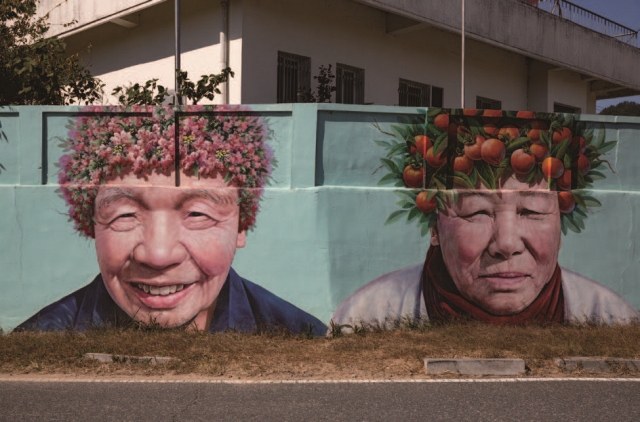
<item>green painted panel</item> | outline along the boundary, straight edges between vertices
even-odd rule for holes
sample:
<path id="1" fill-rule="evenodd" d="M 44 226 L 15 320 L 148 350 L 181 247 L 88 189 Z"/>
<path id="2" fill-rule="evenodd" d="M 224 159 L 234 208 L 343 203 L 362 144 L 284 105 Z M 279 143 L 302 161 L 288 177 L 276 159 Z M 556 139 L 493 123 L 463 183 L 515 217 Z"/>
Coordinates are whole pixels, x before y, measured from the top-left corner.
<path id="1" fill-rule="evenodd" d="M 20 179 L 20 171 L 19 167 L 20 163 L 19 157 L 20 151 L 18 134 L 19 114 L 12 112 L 5 112 L 0 106 L 0 185 L 5 185 L 18 184 Z"/>
<path id="2" fill-rule="evenodd" d="M 318 117 L 318 124 L 316 168 L 316 186 L 376 186 L 381 177 L 377 171 L 381 165 L 380 158 L 384 157 L 386 153 L 385 149 L 378 145 L 375 141 L 388 141 L 393 131 L 392 127 L 400 121 L 424 122 L 424 114 L 419 114 L 417 110 L 412 113 L 403 107 L 404 113 L 392 112 L 380 113 L 321 111 Z"/>

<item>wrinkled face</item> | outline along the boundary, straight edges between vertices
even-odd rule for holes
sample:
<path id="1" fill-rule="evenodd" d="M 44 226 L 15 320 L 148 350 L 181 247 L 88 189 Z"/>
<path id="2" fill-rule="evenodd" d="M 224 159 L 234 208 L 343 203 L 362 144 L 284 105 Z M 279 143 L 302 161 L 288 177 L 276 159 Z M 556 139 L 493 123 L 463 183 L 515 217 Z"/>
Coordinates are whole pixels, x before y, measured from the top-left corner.
<path id="1" fill-rule="evenodd" d="M 546 189 L 544 182 L 532 187 L 512 176 L 496 191 L 490 191 L 483 187 L 472 191 L 460 191 L 459 204 L 450 207 L 438 215 L 437 229 L 432 232 L 432 244 L 441 246 L 445 264 L 457 288 L 462 296 L 494 315 L 511 315 L 521 311 L 531 304 L 551 277 L 555 269 L 561 242 L 561 227 L 557 193 Z"/>
<path id="2" fill-rule="evenodd" d="M 208 329 L 219 292 L 227 277 L 236 249 L 245 246 L 245 232 L 238 233 L 239 213 L 237 189 L 226 186 L 222 177 L 198 179 L 181 174 L 181 187 L 175 187 L 174 175 L 161 175 L 155 173 L 146 180 L 128 174 L 110 181 L 100 187 L 95 204 L 95 242 L 99 266 L 106 288 L 118 306 L 135 319 L 144 323 L 152 321 L 166 327 L 175 327 L 187 324 L 201 330 Z"/>

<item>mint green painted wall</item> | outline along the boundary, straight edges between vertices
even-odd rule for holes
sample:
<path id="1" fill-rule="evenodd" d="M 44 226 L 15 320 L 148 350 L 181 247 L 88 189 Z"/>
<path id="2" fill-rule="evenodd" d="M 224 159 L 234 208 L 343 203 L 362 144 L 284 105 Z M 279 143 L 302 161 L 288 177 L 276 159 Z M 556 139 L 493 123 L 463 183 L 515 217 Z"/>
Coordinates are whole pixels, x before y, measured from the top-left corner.
<path id="1" fill-rule="evenodd" d="M 324 104 L 261 105 L 250 107 L 264 116 L 272 133 L 269 142 L 278 161 L 271 186 L 266 189 L 255 231 L 249 234 L 246 247 L 237 251 L 233 267 L 242 275 L 327 322 L 333 310 L 345 297 L 372 279 L 390 271 L 422 262 L 430 239 L 421 237 L 415 226 L 401 221 L 384 227 L 385 220 L 396 208 L 393 187 L 378 187 L 380 159 L 385 151 L 372 141 L 385 138 L 374 125 L 375 121 L 386 132 L 399 116 L 408 118 L 419 115 L 413 108 Z M 7 332 L 46 305 L 88 283 L 98 272 L 93 242 L 77 235 L 66 215 L 66 205 L 56 192 L 57 170 L 55 164 L 62 153 L 59 144 L 66 135 L 68 122 L 80 109 L 71 107 L 0 107 L 0 125 L 5 137 L 0 138 L 0 298 L 0 327 Z M 564 236 L 559 263 L 615 290 L 636 307 L 640 309 L 640 250 L 636 250 L 636 239 L 640 237 L 640 224 L 637 212 L 640 206 L 640 118 L 581 116 L 582 120 L 605 127 L 607 140 L 618 140 L 618 146 L 606 155 L 615 171 L 605 170 L 606 179 L 597 181 L 594 195 L 604 204 L 587 219 L 584 233 Z"/>

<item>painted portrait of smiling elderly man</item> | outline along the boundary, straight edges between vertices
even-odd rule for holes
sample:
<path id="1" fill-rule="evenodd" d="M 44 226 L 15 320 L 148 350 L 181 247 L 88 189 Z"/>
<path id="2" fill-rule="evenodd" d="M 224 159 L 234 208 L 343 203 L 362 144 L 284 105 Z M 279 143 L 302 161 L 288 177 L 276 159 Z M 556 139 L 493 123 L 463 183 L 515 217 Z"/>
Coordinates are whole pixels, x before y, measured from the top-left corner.
<path id="1" fill-rule="evenodd" d="M 558 261 L 563 232 L 583 230 L 591 208 L 602 205 L 588 191 L 596 180 L 605 176 L 599 170 L 607 164 L 602 155 L 616 143 L 604 142 L 604 130 L 598 136 L 571 117 L 527 112 L 509 113 L 492 110 L 459 110 L 450 112 L 430 111 L 423 133 L 412 133 L 416 126 L 409 126 L 399 135 L 402 139 L 388 145 L 389 153 L 383 162 L 390 172 L 385 178 L 404 188 L 396 192 L 402 199 L 398 204 L 401 208 L 390 216 L 388 223 L 407 216 L 408 222 L 417 221 L 423 235 L 430 234 L 430 243 L 424 263 L 385 274 L 362 287 L 342 302 L 332 317 L 333 324 L 385 324 L 407 318 L 425 321 L 475 320 L 493 324 L 552 323 L 591 322 L 601 324 L 616 324 L 637 321 L 639 313 L 617 294 L 596 282 L 559 266 Z"/>
<path id="2" fill-rule="evenodd" d="M 271 155 L 266 143 L 266 124 L 257 117 L 218 107 L 215 114 L 201 114 L 182 116 L 177 132 L 175 118 L 169 109 L 156 108 L 152 117 L 106 114 L 99 108 L 90 108 L 90 114 L 78 117 L 68 140 L 69 153 L 61 158 L 60 186 L 76 228 L 82 235 L 94 239 L 100 273 L 91 283 L 43 309 L 19 326 L 17 330 L 84 330 L 96 326 L 125 324 L 135 321 L 145 324 L 153 323 L 163 327 L 185 327 L 212 332 L 230 330 L 249 331 L 264 327 L 284 328 L 296 333 L 312 331 L 315 335 L 323 335 L 327 329 L 319 320 L 261 287 L 239 276 L 231 266 L 237 249 L 244 247 L 247 241 L 247 232 L 255 223 L 259 200 L 270 170 Z"/>

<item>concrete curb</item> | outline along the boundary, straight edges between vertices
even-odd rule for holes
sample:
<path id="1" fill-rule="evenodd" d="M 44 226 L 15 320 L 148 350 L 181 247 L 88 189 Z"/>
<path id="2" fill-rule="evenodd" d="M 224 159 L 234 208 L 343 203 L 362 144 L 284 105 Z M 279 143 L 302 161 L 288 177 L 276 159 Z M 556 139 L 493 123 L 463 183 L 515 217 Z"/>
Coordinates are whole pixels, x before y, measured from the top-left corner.
<path id="1" fill-rule="evenodd" d="M 640 360 L 636 359 L 611 358 L 577 357 L 572 357 L 570 358 L 555 358 L 554 363 L 560 368 L 567 371 L 573 371 L 577 369 L 581 369 L 586 371 L 599 373 L 610 372 L 621 369 L 626 369 L 633 372 L 640 371 Z"/>
<path id="2" fill-rule="evenodd" d="M 504 376 L 516 376 L 525 373 L 525 364 L 523 359 L 479 359 L 471 358 L 449 359 L 443 359 L 425 358 L 424 360 L 426 373 L 431 374 L 453 373 L 463 375 L 481 375 Z"/>
<path id="3" fill-rule="evenodd" d="M 145 356 L 139 356 L 141 357 L 134 356 L 116 355 L 101 353 L 86 353 L 84 356 L 85 359 L 90 360 L 96 360 L 103 363 L 122 362 L 127 362 L 136 363 L 140 362 L 154 364 L 166 364 L 176 359 L 169 357 Z"/>

